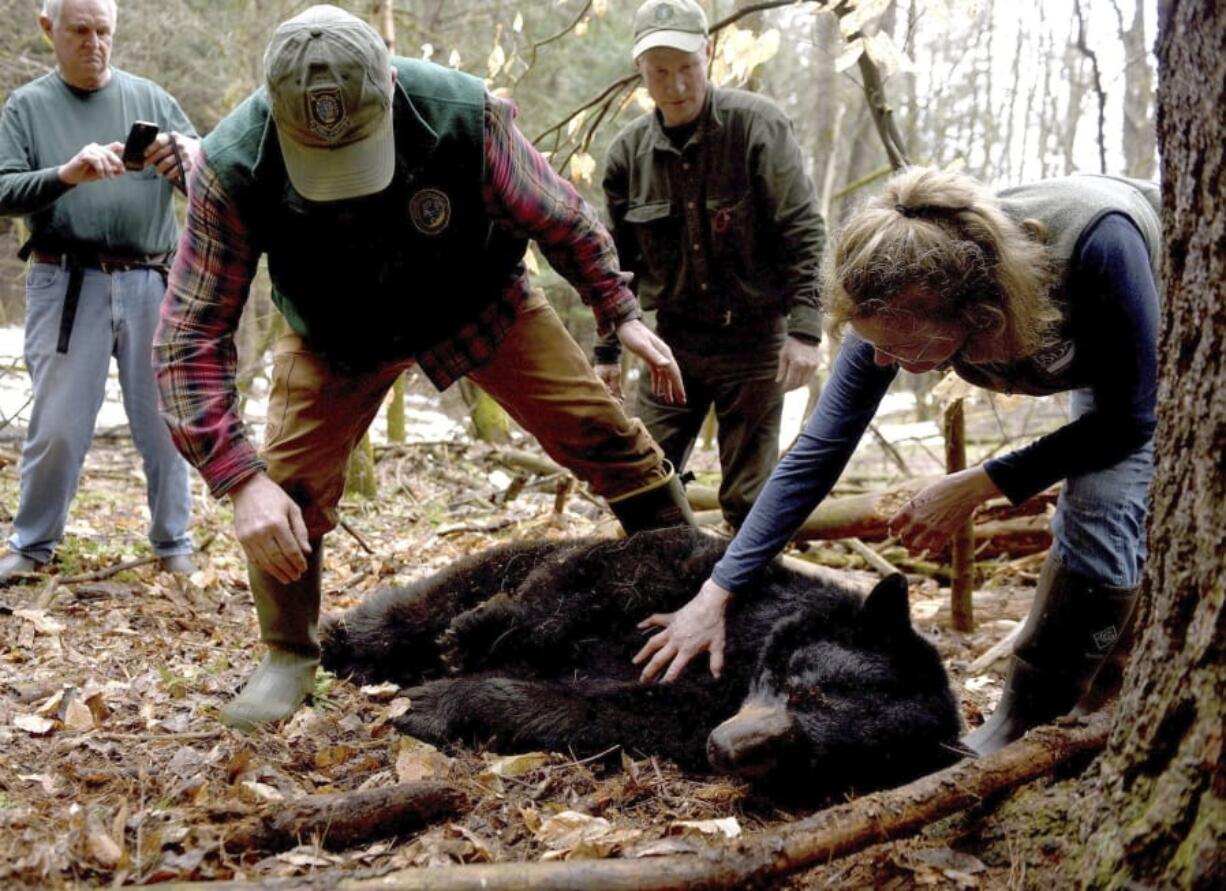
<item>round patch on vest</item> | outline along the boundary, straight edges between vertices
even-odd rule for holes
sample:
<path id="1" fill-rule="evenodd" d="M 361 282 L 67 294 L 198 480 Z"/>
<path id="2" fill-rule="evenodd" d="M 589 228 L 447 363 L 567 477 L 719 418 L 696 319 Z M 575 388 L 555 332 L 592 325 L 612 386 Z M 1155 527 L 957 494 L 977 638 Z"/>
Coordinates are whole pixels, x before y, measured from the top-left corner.
<path id="1" fill-rule="evenodd" d="M 411 197 L 409 205 L 410 216 L 413 224 L 418 231 L 426 235 L 437 235 L 446 228 L 451 218 L 450 200 L 444 192 L 433 188 L 427 188 L 418 191 Z"/>
<path id="2" fill-rule="evenodd" d="M 727 207 L 723 207 L 718 209 L 713 216 L 712 223 L 713 230 L 720 235 L 727 232 L 730 227 L 732 219 L 732 214 L 731 209 Z"/>
<path id="3" fill-rule="evenodd" d="M 306 95 L 308 125 L 310 129 L 321 137 L 331 139 L 338 135 L 344 127 L 346 116 L 342 95 L 339 87 L 330 86 L 309 90 Z"/>

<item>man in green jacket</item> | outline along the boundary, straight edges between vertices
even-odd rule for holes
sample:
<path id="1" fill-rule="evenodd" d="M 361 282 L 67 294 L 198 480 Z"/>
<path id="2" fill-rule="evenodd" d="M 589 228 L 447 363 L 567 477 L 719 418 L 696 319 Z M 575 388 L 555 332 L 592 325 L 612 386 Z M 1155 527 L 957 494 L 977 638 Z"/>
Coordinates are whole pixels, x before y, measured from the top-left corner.
<path id="1" fill-rule="evenodd" d="M 676 468 L 683 469 L 711 405 L 717 415 L 721 470 L 720 503 L 727 523 L 738 528 L 776 463 L 784 392 L 808 383 L 817 365 L 820 330 L 817 281 L 825 228 L 788 118 L 772 101 L 760 95 L 712 86 L 706 81 L 710 50 L 705 14 L 693 0 L 647 0 L 636 12 L 633 58 L 657 109 L 632 122 L 616 138 L 607 156 L 603 187 L 622 266 L 635 274 L 635 289 L 644 309 L 657 309 L 657 333 L 670 345 L 681 368 L 687 398 L 684 404 L 666 402 L 642 387 L 637 402 L 639 415 Z M 597 374 L 620 396 L 620 351 L 614 339 L 603 338 L 594 350 Z"/>

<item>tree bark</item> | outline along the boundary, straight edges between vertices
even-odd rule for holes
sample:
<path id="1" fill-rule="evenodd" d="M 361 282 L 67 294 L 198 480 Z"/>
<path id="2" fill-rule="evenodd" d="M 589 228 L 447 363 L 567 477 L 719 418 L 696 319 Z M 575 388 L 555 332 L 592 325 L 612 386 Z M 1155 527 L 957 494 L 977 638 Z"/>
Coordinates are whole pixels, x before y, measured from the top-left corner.
<path id="1" fill-rule="evenodd" d="M 1226 884 L 1226 791 L 1222 763 L 1226 700 L 1226 567 L 1222 547 L 1226 515 L 1226 301 L 1221 283 L 1226 280 L 1226 139 L 1226 7 L 1221 3 L 1167 0 L 1159 6 L 1158 138 L 1162 157 L 1165 300 L 1160 352 L 1156 470 L 1151 492 L 1150 550 L 1138 627 L 1143 631 L 1124 678 L 1124 689 L 1108 748 L 1088 789 L 1081 830 L 1088 836 L 1080 877 L 1088 887 L 1223 888 Z"/>

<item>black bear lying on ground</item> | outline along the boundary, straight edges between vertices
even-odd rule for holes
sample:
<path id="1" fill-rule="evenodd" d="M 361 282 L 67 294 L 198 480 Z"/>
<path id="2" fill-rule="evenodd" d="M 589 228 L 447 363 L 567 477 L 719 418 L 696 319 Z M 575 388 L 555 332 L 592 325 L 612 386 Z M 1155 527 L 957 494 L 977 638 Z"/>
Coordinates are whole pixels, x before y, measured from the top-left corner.
<path id="1" fill-rule="evenodd" d="M 589 755 L 621 744 L 629 753 L 664 756 L 689 769 L 715 768 L 753 781 L 772 794 L 809 798 L 898 784 L 954 761 L 960 725 L 958 709 L 937 651 L 911 627 L 905 582 L 900 575 L 885 579 L 865 598 L 772 564 L 753 587 L 733 599 L 727 613 L 726 664 L 720 680 L 712 679 L 703 658 L 672 684 L 640 683 L 631 659 L 645 638 L 635 624 L 651 613 L 675 611 L 695 593 L 723 551 L 724 542 L 683 527 L 642 533 L 623 540 L 579 540 L 512 544 L 478 554 L 412 585 L 375 592 L 358 606 L 324 621 L 320 631 L 324 667 L 363 682 L 392 680 L 408 686 L 413 708 L 395 721 L 401 731 L 432 742 L 489 741 L 500 751 L 543 749 Z"/>

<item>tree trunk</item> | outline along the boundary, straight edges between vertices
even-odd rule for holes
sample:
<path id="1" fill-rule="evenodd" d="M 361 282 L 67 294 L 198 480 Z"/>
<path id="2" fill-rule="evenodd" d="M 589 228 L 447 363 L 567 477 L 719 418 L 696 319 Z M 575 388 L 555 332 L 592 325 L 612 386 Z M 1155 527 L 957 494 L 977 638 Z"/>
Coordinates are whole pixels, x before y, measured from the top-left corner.
<path id="1" fill-rule="evenodd" d="M 507 443 L 510 439 L 510 417 L 494 399 L 476 384 L 466 378 L 459 382 L 461 395 L 468 407 L 474 435 L 479 441 L 497 444 Z"/>
<path id="2" fill-rule="evenodd" d="M 951 538 L 951 608 L 954 630 L 969 632 L 974 630 L 974 617 L 972 599 L 974 584 L 974 521 L 970 515 Z M 947 472 L 951 474 L 966 469 L 966 426 L 963 399 L 958 398 L 945 409 L 944 428 Z"/>
<path id="3" fill-rule="evenodd" d="M 1145 3 L 1136 1 L 1132 24 L 1125 28 L 1121 15 L 1119 32 L 1125 55 L 1122 147 L 1125 160 L 1125 173 L 1130 176 L 1152 179 L 1155 175 L 1155 133 L 1151 113 L 1152 89 L 1152 76 L 1145 30 Z"/>
<path id="4" fill-rule="evenodd" d="M 373 445 L 367 432 L 350 455 L 346 473 L 345 495 L 374 498 L 378 493 L 373 450 Z"/>
<path id="5" fill-rule="evenodd" d="M 1191 0 L 1168 0 L 1160 5 L 1158 131 L 1162 159 L 1165 286 L 1155 478 L 1151 492 L 1150 554 L 1138 627 L 1144 629 L 1124 679 L 1124 691 L 1107 750 L 1090 780 L 1082 827 L 1088 837 L 1081 877 L 1089 887 L 1226 888 L 1226 788 L 1222 770 L 1226 677 L 1226 564 L 1222 549 L 1226 510 L 1226 301 L 1221 284 L 1226 278 L 1226 150 L 1226 128 L 1222 111 L 1226 98 L 1226 4 Z"/>

